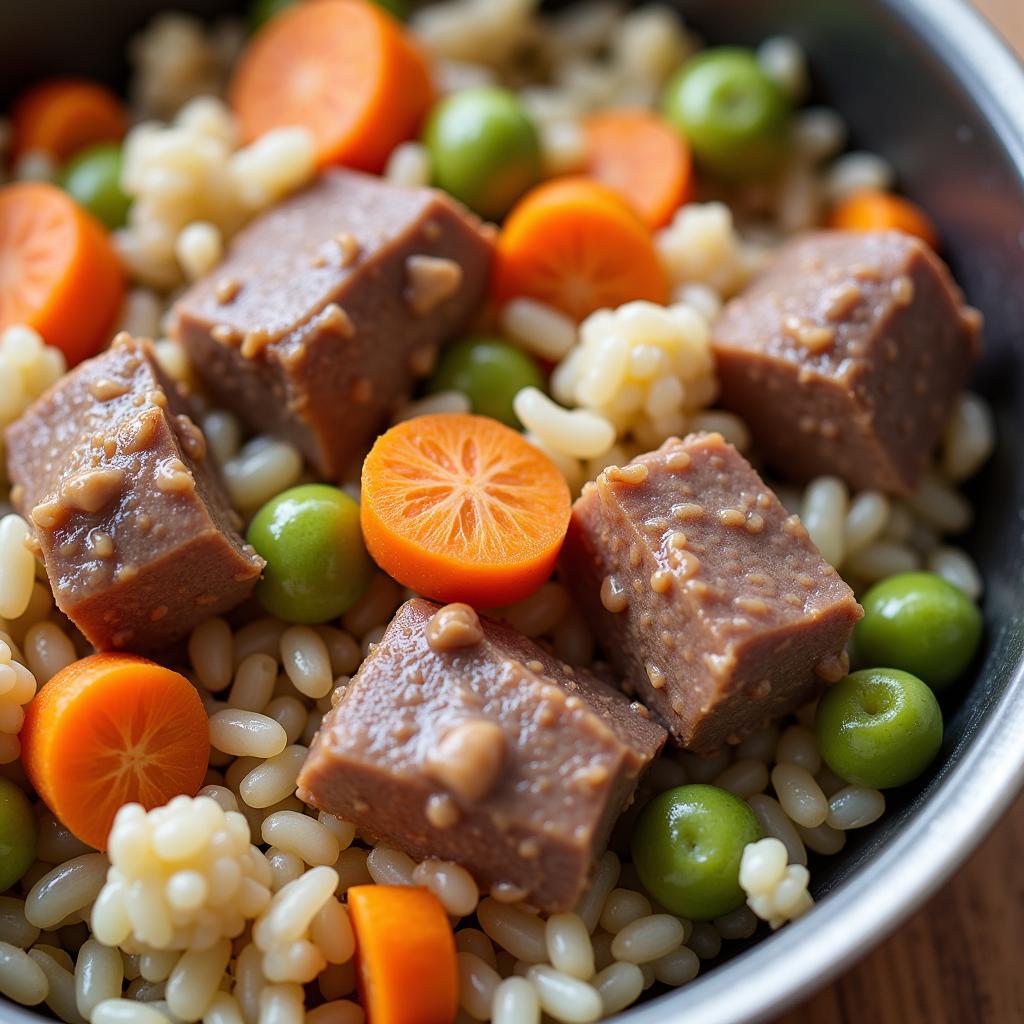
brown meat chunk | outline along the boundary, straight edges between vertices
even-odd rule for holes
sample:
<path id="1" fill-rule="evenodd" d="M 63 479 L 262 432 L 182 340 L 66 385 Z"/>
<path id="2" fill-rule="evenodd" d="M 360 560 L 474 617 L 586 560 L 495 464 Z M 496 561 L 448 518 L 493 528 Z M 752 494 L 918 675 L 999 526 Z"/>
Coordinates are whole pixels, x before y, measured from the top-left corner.
<path id="1" fill-rule="evenodd" d="M 488 229 L 454 201 L 437 190 L 404 188 L 355 172 L 334 169 L 300 193 L 270 209 L 237 236 L 223 262 L 188 291 L 175 307 L 174 331 L 187 348 L 194 366 L 220 403 L 233 409 L 255 430 L 278 434 L 294 443 L 325 477 L 337 477 L 364 452 L 392 412 L 410 396 L 415 380 L 430 372 L 440 344 L 465 326 L 484 299 L 493 249 Z"/>
<path id="2" fill-rule="evenodd" d="M 13 500 L 35 531 L 57 605 L 98 649 L 152 650 L 181 637 L 202 620 L 236 606 L 250 594 L 265 562 L 239 536 L 217 472 L 207 457 L 205 439 L 191 417 L 188 402 L 160 370 L 151 344 L 122 335 L 103 353 L 70 372 L 7 430 L 6 441 Z"/>
<path id="3" fill-rule="evenodd" d="M 873 488 L 900 495 L 913 492 L 948 415 L 954 397 L 966 383 L 979 351 L 980 314 L 966 306 L 944 263 L 920 240 L 898 232 L 869 233 L 830 231 L 806 235 L 786 245 L 766 272 L 727 306 L 714 328 L 713 342 L 721 386 L 721 403 L 741 415 L 751 427 L 758 448 L 776 472 L 787 479 L 805 480 L 821 474 L 839 474 L 854 488 Z"/>
<path id="4" fill-rule="evenodd" d="M 582 670 L 568 668 L 506 625 L 481 619 L 465 604 L 444 607 L 417 598 L 404 604 L 322 725 L 298 781 L 302 798 L 357 825 L 360 831 L 421 858 L 455 859 L 472 873 L 483 890 L 498 887 L 548 911 L 573 907 L 618 815 L 631 800 L 639 775 L 664 744 L 665 734 L 642 707 Z"/>
<path id="5" fill-rule="evenodd" d="M 862 613 L 849 588 L 820 555 L 797 517 L 789 514 L 742 456 L 717 433 L 668 440 L 658 451 L 640 456 L 624 468 L 608 468 L 576 500 L 563 555 L 563 573 L 612 663 L 664 722 L 680 745 L 703 754 L 736 742 L 814 697 L 824 684 L 844 676 L 848 662 L 844 647 Z"/>

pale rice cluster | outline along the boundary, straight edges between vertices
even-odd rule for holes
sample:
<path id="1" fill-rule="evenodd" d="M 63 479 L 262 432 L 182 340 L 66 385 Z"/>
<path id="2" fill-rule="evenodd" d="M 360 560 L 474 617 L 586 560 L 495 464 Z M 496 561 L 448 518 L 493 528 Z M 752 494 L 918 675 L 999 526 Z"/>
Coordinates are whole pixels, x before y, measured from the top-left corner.
<path id="1" fill-rule="evenodd" d="M 799 864 L 788 864 L 788 852 L 784 844 L 776 838 L 769 837 L 745 846 L 740 866 L 739 881 L 748 898 L 748 904 L 758 917 L 766 921 L 775 929 L 805 913 L 814 904 L 807 888 L 810 876 L 806 867 Z"/>
<path id="2" fill-rule="evenodd" d="M 257 917 L 269 904 L 271 873 L 265 857 L 250 841 L 249 825 L 237 811 L 225 810 L 210 796 L 180 796 L 148 812 L 138 804 L 126 804 L 117 812 L 107 845 L 111 868 L 91 914 L 92 933 L 106 946 L 126 945 L 159 950 L 211 950 L 221 938 L 233 938 L 242 932 L 247 921 Z"/>
<path id="3" fill-rule="evenodd" d="M 21 662 L 21 656 L 12 638 L 5 633 L 0 632 L 0 764 L 10 764 L 17 761 L 21 749 L 18 735 L 24 720 L 24 708 L 36 694 L 36 678 Z M 0 532 L 3 528 L 3 521 L 0 521 Z"/>
<path id="4" fill-rule="evenodd" d="M 313 142 L 305 128 L 274 129 L 248 145 L 239 148 L 234 118 L 222 100 L 203 95 L 184 105 L 170 124 L 146 121 L 132 128 L 124 141 L 122 187 L 132 198 L 127 227 L 115 233 L 115 242 L 122 259 L 134 280 L 164 292 L 211 269 L 220 260 L 225 243 L 249 218 L 308 182 L 315 172 Z"/>
<path id="5" fill-rule="evenodd" d="M 3 435 L 4 429 L 21 416 L 33 401 L 60 378 L 66 370 L 66 362 L 63 353 L 58 349 L 48 346 L 37 332 L 25 325 L 13 325 L 0 333 L 0 479 L 6 480 Z"/>
<path id="6" fill-rule="evenodd" d="M 235 21 L 224 21 L 208 26 L 198 18 L 177 11 L 158 13 L 129 45 L 129 55 L 133 68 L 130 96 L 134 114 L 140 118 L 168 118 L 196 96 L 221 94 L 225 85 L 231 66 L 245 40 L 245 26 Z"/>

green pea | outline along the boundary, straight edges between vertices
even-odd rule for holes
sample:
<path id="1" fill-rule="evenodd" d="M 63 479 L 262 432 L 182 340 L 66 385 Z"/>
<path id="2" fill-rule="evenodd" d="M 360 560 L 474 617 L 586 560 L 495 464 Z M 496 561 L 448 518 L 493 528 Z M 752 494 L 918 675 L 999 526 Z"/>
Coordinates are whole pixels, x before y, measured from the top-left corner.
<path id="1" fill-rule="evenodd" d="M 35 861 L 37 834 L 37 826 L 29 800 L 16 784 L 5 778 L 0 778 L 0 893 L 15 885 Z"/>
<path id="2" fill-rule="evenodd" d="M 915 675 L 895 669 L 877 668 L 854 672 L 828 690 L 820 701 L 816 715 L 816 728 L 822 757 L 835 773 L 850 782 L 881 789 L 898 787 L 916 778 L 926 769 L 939 751 L 943 735 L 942 714 L 933 691 Z"/>
<path id="3" fill-rule="evenodd" d="M 427 388 L 432 392 L 454 390 L 462 392 L 469 398 L 473 412 L 491 417 L 517 430 L 521 426 L 513 410 L 513 400 L 518 391 L 527 386 L 544 388 L 544 379 L 535 361 L 521 350 L 499 338 L 473 335 L 445 349 Z"/>
<path id="4" fill-rule="evenodd" d="M 786 154 L 792 110 L 786 94 L 762 69 L 752 51 L 734 47 L 707 49 L 683 65 L 666 85 L 662 100 L 663 113 L 688 140 L 698 161 L 718 176 L 734 182 L 766 176 L 778 169 Z"/>
<path id="5" fill-rule="evenodd" d="M 856 656 L 862 664 L 888 665 L 915 674 L 934 689 L 941 690 L 956 681 L 971 662 L 979 646 L 983 627 L 981 614 L 976 605 L 958 588 L 936 574 L 924 572 L 912 572 L 891 577 L 871 587 L 863 597 L 864 617 L 856 626 L 854 637 Z"/>
<path id="6" fill-rule="evenodd" d="M 539 180 L 541 170 L 540 145 L 536 128 L 516 95 L 505 89 L 487 86 L 466 89 L 453 94 L 439 102 L 428 119 L 423 139 L 431 158 L 434 183 L 486 218 L 497 219 L 504 215 L 519 196 Z"/>
<path id="7" fill-rule="evenodd" d="M 372 566 L 364 546 L 360 528 L 358 504 L 341 490 L 321 483 L 294 487 L 276 496 L 260 509 L 249 526 L 247 540 L 267 562 L 263 577 L 256 589 L 257 597 L 268 612 L 289 622 L 320 623 L 343 614 L 361 598 L 370 580 Z"/>
<path id="8" fill-rule="evenodd" d="M 711 785 L 694 784 L 681 786 L 663 793 L 646 805 L 636 822 L 631 843 L 633 862 L 642 883 L 655 900 L 672 913 L 694 919 L 707 920 L 723 915 L 743 905 L 746 896 L 739 883 L 739 869 L 744 846 L 762 838 L 762 830 L 751 808 L 742 800 L 725 790 Z"/>
<path id="9" fill-rule="evenodd" d="M 122 162 L 120 146 L 113 144 L 105 143 L 89 147 L 76 154 L 64 168 L 61 180 L 62 187 L 80 204 L 111 230 L 124 225 L 131 200 L 123 191 L 120 183 Z"/>

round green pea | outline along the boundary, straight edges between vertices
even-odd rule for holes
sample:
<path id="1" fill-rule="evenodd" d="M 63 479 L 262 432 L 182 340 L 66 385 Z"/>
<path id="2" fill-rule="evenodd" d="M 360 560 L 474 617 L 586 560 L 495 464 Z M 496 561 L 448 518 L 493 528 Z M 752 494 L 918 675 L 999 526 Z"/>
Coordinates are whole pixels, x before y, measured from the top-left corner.
<path id="1" fill-rule="evenodd" d="M 662 793 L 645 806 L 635 825 L 631 845 L 633 862 L 643 885 L 658 903 L 674 914 L 694 919 L 708 920 L 733 911 L 744 903 L 745 894 L 739 883 L 739 869 L 744 847 L 762 838 L 761 827 L 751 808 L 742 800 L 725 790 L 711 785 L 694 784 L 681 786 Z"/>
<path id="2" fill-rule="evenodd" d="M 822 757 L 835 773 L 849 782 L 880 789 L 895 788 L 913 780 L 925 770 L 939 751 L 943 735 L 942 713 L 932 690 L 915 675 L 895 669 L 877 668 L 854 672 L 828 690 L 820 701 L 816 714 L 816 730 Z"/>
<path id="3" fill-rule="evenodd" d="M 36 821 L 29 801 L 21 789 L 13 782 L 5 778 L 0 778 L 0 892 L 5 891 L 19 881 L 35 860 L 37 836 Z"/>
<path id="4" fill-rule="evenodd" d="M 268 612 L 286 621 L 300 623 L 320 623 L 343 614 L 361 598 L 370 580 L 372 567 L 361 536 L 358 504 L 343 491 L 322 483 L 294 487 L 274 497 L 257 512 L 248 529 L 247 540 L 267 562 L 262 579 L 256 589 L 257 598 Z"/>
<path id="5" fill-rule="evenodd" d="M 766 176 L 778 169 L 786 154 L 792 111 L 789 99 L 776 82 L 765 73 L 751 51 L 736 46 L 707 49 L 683 65 L 665 86 L 661 106 L 666 117 L 687 138 L 698 161 L 719 177 L 733 181 L 742 181 Z"/>
<path id="6" fill-rule="evenodd" d="M 120 146 L 113 144 L 105 143 L 89 147 L 76 154 L 63 169 L 61 180 L 62 187 L 83 207 L 91 213 L 107 227 L 113 230 L 124 225 L 131 200 L 123 191 L 120 183 L 122 162 Z"/>
<path id="7" fill-rule="evenodd" d="M 914 674 L 934 689 L 941 690 L 956 681 L 971 662 L 979 646 L 983 625 L 979 608 L 959 589 L 935 573 L 913 572 L 891 577 L 872 586 L 863 597 L 864 617 L 855 627 L 854 641 L 857 658 L 863 664 L 888 665 Z"/>
<path id="8" fill-rule="evenodd" d="M 541 172 L 540 144 L 537 130 L 517 96 L 510 91 L 499 87 L 485 86 L 461 90 L 440 101 L 433 110 L 425 127 L 423 140 L 429 152 L 434 183 L 486 218 L 499 219 L 524 192 L 539 180 Z"/>
<path id="9" fill-rule="evenodd" d="M 464 393 L 468 398 L 474 413 L 490 417 L 518 430 L 520 425 L 513 408 L 513 400 L 518 391 L 527 386 L 544 388 L 544 379 L 535 361 L 521 350 L 499 338 L 484 336 L 471 336 L 449 347 L 445 350 L 428 385 L 429 392 L 456 390 Z"/>

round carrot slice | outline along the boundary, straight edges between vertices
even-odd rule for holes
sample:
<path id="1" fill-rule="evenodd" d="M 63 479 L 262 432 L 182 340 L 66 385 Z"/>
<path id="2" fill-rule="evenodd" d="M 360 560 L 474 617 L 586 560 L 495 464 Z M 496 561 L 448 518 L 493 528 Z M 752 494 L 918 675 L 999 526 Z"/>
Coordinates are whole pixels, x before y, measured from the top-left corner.
<path id="1" fill-rule="evenodd" d="M 16 100 L 12 109 L 13 149 L 16 157 L 28 151 L 43 151 L 60 163 L 84 147 L 103 142 L 117 142 L 124 136 L 127 126 L 127 117 L 123 104 L 113 92 L 94 82 L 82 79 L 63 78 L 46 81 L 30 89 Z"/>
<path id="2" fill-rule="evenodd" d="M 313 135 L 320 167 L 337 163 L 373 172 L 380 171 L 394 146 L 414 135 L 431 103 L 434 93 L 425 60 L 397 22 L 369 0 L 321 0 L 293 5 L 267 23 L 246 48 L 231 84 L 230 97 L 246 139 L 252 139 L 275 127 L 305 126 Z"/>
<path id="3" fill-rule="evenodd" d="M 675 211 L 692 196 L 693 188 L 692 158 L 688 144 L 676 130 L 655 114 L 641 110 L 611 110 L 590 115 L 584 122 L 587 157 L 587 173 L 619 194 L 650 228 L 656 228 L 668 223 Z"/>
<path id="4" fill-rule="evenodd" d="M 879 191 L 865 190 L 855 193 L 835 205 L 830 213 L 829 224 L 833 228 L 857 231 L 877 231 L 896 230 L 919 237 L 933 248 L 938 246 L 938 232 L 928 216 L 917 205 L 902 197 Z"/>
<path id="5" fill-rule="evenodd" d="M 567 177 L 544 184 L 529 192 L 509 214 L 498 241 L 495 292 L 500 303 L 521 295 L 555 307 L 579 321 L 599 308 L 614 308 L 630 301 L 644 299 L 664 305 L 669 299 L 669 288 L 649 230 L 621 198 L 608 187 L 584 177 Z"/>
<path id="6" fill-rule="evenodd" d="M 347 893 L 348 908 L 356 941 L 357 978 L 368 1024 L 451 1024 L 458 1012 L 458 973 L 454 935 L 443 907 L 435 895 L 426 889 L 406 886 L 364 885 L 350 888 Z"/>
<path id="7" fill-rule="evenodd" d="M 420 417 L 396 425 L 378 439 L 363 464 L 362 477 L 361 523 L 367 548 L 378 565 L 403 584 L 428 597 L 444 602 L 463 601 L 483 608 L 502 605 L 528 596 L 550 576 L 568 526 L 571 502 L 567 484 L 555 465 L 518 433 L 490 418 L 465 414 L 440 414 Z"/>
<path id="8" fill-rule="evenodd" d="M 37 329 L 47 343 L 61 349 L 71 366 L 96 352 L 105 341 L 119 309 L 124 289 L 124 275 L 118 258 L 104 227 L 58 188 L 47 183 L 27 182 L 0 188 L 0 331 L 19 322 Z"/>
<path id="9" fill-rule="evenodd" d="M 72 663 L 44 685 L 28 707 L 20 736 L 23 765 L 33 786 L 56 817 L 79 839 L 100 850 L 104 849 L 115 814 L 125 803 L 136 802 L 151 810 L 180 794 L 195 795 L 202 786 L 210 751 L 208 719 L 197 691 L 182 675 L 143 658 L 119 653 L 100 653 Z"/>

